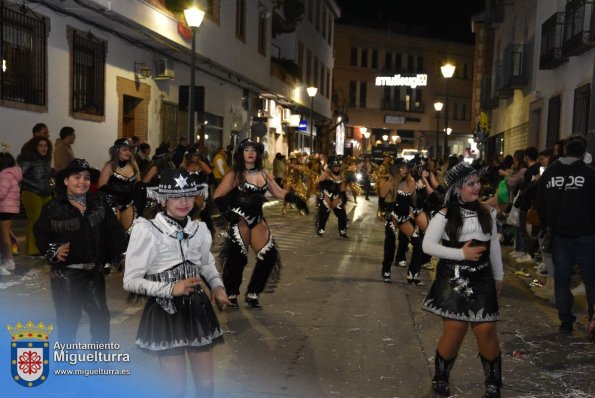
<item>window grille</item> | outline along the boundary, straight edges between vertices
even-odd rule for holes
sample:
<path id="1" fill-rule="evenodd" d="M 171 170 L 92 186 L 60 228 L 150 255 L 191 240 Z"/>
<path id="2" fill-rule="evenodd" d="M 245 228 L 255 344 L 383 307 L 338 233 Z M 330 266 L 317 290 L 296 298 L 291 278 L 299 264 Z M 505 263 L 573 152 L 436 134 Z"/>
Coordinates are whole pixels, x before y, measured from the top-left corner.
<path id="1" fill-rule="evenodd" d="M 573 121 L 572 134 L 579 133 L 586 134 L 588 130 L 589 111 L 590 101 L 590 97 L 591 91 L 590 84 L 586 84 L 576 89 L 574 94 Z"/>
<path id="2" fill-rule="evenodd" d="M 34 13 L 24 6 L 17 10 L 7 7 L 3 1 L 0 5 L 0 63 L 0 99 L 34 105 L 46 105 L 47 75 L 46 65 L 47 47 L 46 24 L 44 18 L 38 17 Z"/>
<path id="3" fill-rule="evenodd" d="M 81 113 L 97 116 L 104 116 L 105 106 L 105 74 L 106 52 L 106 43 L 98 39 L 90 32 L 72 31 L 72 112 Z"/>

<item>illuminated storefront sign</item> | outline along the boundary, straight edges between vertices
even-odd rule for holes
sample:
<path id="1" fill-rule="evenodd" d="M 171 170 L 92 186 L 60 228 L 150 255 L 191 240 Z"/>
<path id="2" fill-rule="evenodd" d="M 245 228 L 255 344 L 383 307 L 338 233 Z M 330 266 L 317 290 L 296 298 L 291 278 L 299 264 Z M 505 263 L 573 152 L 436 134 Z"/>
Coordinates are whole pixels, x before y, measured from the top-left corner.
<path id="1" fill-rule="evenodd" d="M 418 74 L 415 76 L 401 76 L 400 74 L 396 74 L 393 76 L 377 76 L 375 79 L 375 86 L 405 86 L 413 88 L 420 86 L 427 86 L 427 74 Z"/>

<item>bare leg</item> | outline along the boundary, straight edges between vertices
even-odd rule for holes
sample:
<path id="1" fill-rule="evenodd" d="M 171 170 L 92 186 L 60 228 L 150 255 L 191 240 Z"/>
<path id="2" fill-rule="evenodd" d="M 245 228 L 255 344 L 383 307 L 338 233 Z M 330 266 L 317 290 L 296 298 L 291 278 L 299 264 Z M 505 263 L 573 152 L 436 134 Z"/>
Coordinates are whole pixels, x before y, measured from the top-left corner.
<path id="1" fill-rule="evenodd" d="M 455 358 L 466 334 L 468 327 L 468 323 L 460 321 L 452 320 L 443 318 L 443 333 L 438 342 L 437 350 L 443 358 L 448 359 Z"/>
<path id="2" fill-rule="evenodd" d="M 500 349 L 497 334 L 496 322 L 486 322 L 484 323 L 472 324 L 471 328 L 476 338 L 479 352 L 483 357 L 489 360 L 495 360 L 500 354 Z"/>
<path id="3" fill-rule="evenodd" d="M 125 231 L 127 231 L 131 227 L 134 220 L 134 210 L 133 206 L 131 206 L 126 209 L 121 211 L 120 212 L 120 222 Z"/>

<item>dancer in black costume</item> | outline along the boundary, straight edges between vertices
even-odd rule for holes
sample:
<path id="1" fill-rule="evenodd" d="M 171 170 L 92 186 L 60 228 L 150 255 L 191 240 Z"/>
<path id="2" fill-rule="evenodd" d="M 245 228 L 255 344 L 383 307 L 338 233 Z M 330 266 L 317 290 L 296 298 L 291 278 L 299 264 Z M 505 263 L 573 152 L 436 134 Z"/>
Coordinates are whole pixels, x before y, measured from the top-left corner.
<path id="1" fill-rule="evenodd" d="M 499 315 L 497 295 L 501 292 L 503 273 L 502 257 L 497 232 L 495 209 L 479 203 L 478 197 L 481 186 L 479 171 L 463 161 L 446 172 L 445 179 L 447 187 L 443 208 L 431 219 L 423 244 L 424 252 L 440 258 L 436 278 L 421 308 L 442 317 L 443 333 L 438 342 L 435 360 L 435 374 L 433 380 L 433 390 L 439 396 L 450 396 L 449 376 L 461 344 L 470 325 L 477 342 L 481 361 L 485 375 L 485 397 L 492 398 L 500 397 L 501 379 L 501 358 L 496 326 Z"/>
<path id="2" fill-rule="evenodd" d="M 82 311 L 88 314 L 90 322 L 91 342 L 108 342 L 110 334 L 110 316 L 106 299 L 105 280 L 103 272 L 104 263 L 112 261 L 119 265 L 122 254 L 126 251 L 127 236 L 115 216 L 102 196 L 96 193 L 89 193 L 91 181 L 99 176 L 98 170 L 92 169 L 85 159 L 74 159 L 67 167 L 59 172 L 56 178 L 58 196 L 44 207 L 34 229 L 37 245 L 51 265 L 50 277 L 52 297 L 56 308 L 56 316 L 60 342 L 75 342 Z"/>
<path id="3" fill-rule="evenodd" d="M 251 246 L 256 253 L 257 261 L 248 286 L 245 301 L 247 308 L 262 309 L 258 296 L 264 289 L 271 274 L 278 278 L 280 270 L 279 252 L 263 214 L 263 204 L 266 192 L 270 192 L 273 196 L 293 204 L 307 214 L 308 210 L 307 204 L 296 195 L 279 187 L 272 176 L 262 166 L 263 145 L 246 138 L 238 146 L 234 155 L 234 164 L 232 169 L 226 173 L 213 195 L 215 203 L 222 214 L 229 222 L 228 234 L 220 255 L 223 272 L 223 280 L 233 308 L 238 308 L 238 300 L 243 271 L 248 259 L 248 247 Z"/>
<path id="4" fill-rule="evenodd" d="M 347 202 L 346 189 L 346 184 L 341 171 L 342 162 L 336 157 L 330 157 L 328 164 L 329 168 L 319 178 L 319 190 L 318 198 L 319 208 L 317 216 L 316 229 L 318 235 L 321 236 L 324 234 L 327 222 L 331 211 L 337 216 L 339 233 L 342 238 L 348 238 L 346 231 L 347 225 L 347 217 L 345 207 Z"/>

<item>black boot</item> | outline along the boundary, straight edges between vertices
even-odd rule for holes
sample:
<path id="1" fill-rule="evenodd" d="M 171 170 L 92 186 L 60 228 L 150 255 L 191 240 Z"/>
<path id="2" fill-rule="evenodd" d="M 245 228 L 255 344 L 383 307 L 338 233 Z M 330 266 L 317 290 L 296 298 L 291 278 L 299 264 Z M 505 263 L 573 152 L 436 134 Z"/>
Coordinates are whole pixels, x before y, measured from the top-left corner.
<path id="1" fill-rule="evenodd" d="M 231 226 L 228 230 L 228 235 L 223 244 L 219 257 L 220 262 L 222 265 L 222 278 L 229 297 L 233 297 L 237 302 L 237 298 L 242 280 L 243 271 L 248 261 L 247 252 L 247 248 L 242 240 L 239 231 L 237 224 Z M 232 308 L 237 308 L 237 304 L 230 306 Z"/>
<path id="2" fill-rule="evenodd" d="M 442 397 L 446 397 L 450 396 L 449 379 L 452 368 L 457 357 L 447 360 L 441 356 L 436 349 L 435 360 L 435 374 L 432 381 L 432 385 L 433 389 L 437 396 Z"/>
<path id="3" fill-rule="evenodd" d="M 395 251 L 395 228 L 393 222 L 389 220 L 385 221 L 385 229 L 384 252 L 382 264 L 382 276 L 385 282 L 390 282 L 391 266 Z"/>
<path id="4" fill-rule="evenodd" d="M 422 241 L 419 236 L 415 234 L 410 238 L 413 248 L 411 259 L 408 270 L 407 277 L 407 282 L 410 284 L 414 284 L 417 286 L 424 286 L 424 283 L 420 280 L 420 276 L 421 262 L 423 252 L 421 247 Z"/>
<path id="5" fill-rule="evenodd" d="M 318 213 L 316 219 L 316 231 L 318 236 L 322 236 L 325 232 L 326 224 L 330 214 L 331 210 L 328 204 L 323 199 L 319 199 L 319 204 Z"/>
<path id="6" fill-rule="evenodd" d="M 502 386 L 501 363 L 501 355 L 499 354 L 497 358 L 491 361 L 486 359 L 480 353 L 479 355 L 484 369 L 485 379 L 485 398 L 501 398 L 500 390 Z"/>
<path id="7" fill-rule="evenodd" d="M 347 218 L 346 211 L 344 207 L 344 203 L 342 203 L 333 209 L 333 213 L 337 216 L 338 220 L 338 224 L 340 237 L 344 238 L 348 238 L 346 231 L 347 227 Z"/>
<path id="8" fill-rule="evenodd" d="M 258 297 L 267 287 L 267 292 L 273 292 L 280 279 L 281 263 L 274 240 L 270 238 L 266 245 L 256 253 L 257 261 L 252 274 L 247 290 L 246 305 L 252 308 L 259 309 L 263 307 L 259 304 Z"/>

